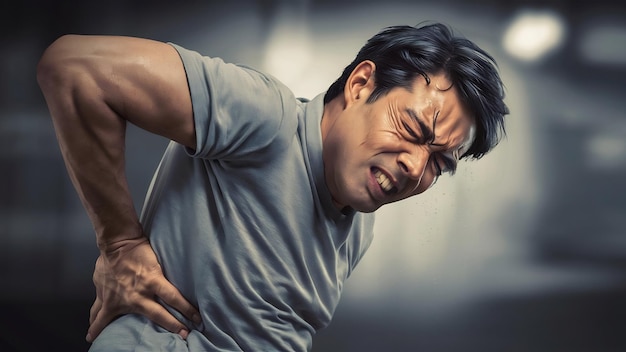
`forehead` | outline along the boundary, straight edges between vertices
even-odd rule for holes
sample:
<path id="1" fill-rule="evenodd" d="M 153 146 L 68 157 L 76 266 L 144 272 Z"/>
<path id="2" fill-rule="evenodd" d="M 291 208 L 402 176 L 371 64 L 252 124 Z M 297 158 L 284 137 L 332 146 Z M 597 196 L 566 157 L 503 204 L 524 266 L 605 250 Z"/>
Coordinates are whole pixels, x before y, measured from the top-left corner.
<path id="1" fill-rule="evenodd" d="M 459 108 L 459 113 L 467 115 L 463 105 L 451 80 L 446 77 L 444 73 L 428 74 L 428 81 L 421 74 L 416 78 L 413 83 L 410 90 L 405 90 L 407 94 L 406 98 L 410 100 L 408 103 L 416 107 L 424 108 L 431 107 L 439 109 L 445 108 L 447 110 Z M 449 111 L 440 111 L 443 113 Z"/>
<path id="2" fill-rule="evenodd" d="M 409 109 L 415 112 L 418 118 L 426 124 L 435 128 L 436 141 L 444 142 L 448 144 L 457 144 L 468 148 L 473 141 L 475 132 L 475 119 L 460 98 L 457 89 L 444 73 L 428 74 L 430 82 L 420 75 L 416 78 L 410 90 L 402 89 L 397 90 L 397 109 Z"/>

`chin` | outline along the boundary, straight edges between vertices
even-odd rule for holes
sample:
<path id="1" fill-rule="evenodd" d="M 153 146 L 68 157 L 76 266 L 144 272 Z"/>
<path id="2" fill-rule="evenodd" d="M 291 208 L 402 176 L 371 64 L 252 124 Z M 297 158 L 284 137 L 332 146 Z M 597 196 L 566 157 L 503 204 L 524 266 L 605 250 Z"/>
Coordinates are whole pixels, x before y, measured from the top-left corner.
<path id="1" fill-rule="evenodd" d="M 371 213 L 375 211 L 380 208 L 383 204 L 359 204 L 351 206 L 354 210 L 364 213 Z"/>
<path id="2" fill-rule="evenodd" d="M 384 204 L 380 204 L 370 197 L 368 193 L 362 189 L 352 188 L 353 192 L 345 192 L 341 194 L 343 197 L 339 203 L 348 206 L 356 211 L 364 213 L 370 213 L 375 211 Z M 346 189 L 350 189 L 347 186 Z"/>

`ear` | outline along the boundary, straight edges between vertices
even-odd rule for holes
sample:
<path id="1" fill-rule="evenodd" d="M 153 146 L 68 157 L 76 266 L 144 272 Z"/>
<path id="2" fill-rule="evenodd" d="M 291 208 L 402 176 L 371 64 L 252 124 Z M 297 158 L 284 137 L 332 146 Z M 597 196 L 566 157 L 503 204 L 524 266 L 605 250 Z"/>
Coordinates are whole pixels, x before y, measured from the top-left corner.
<path id="1" fill-rule="evenodd" d="M 357 65 L 348 78 L 344 88 L 344 93 L 345 105 L 346 107 L 360 100 L 366 101 L 373 91 L 375 87 L 374 79 L 375 67 L 376 69 L 375 63 L 369 60 L 365 60 Z"/>

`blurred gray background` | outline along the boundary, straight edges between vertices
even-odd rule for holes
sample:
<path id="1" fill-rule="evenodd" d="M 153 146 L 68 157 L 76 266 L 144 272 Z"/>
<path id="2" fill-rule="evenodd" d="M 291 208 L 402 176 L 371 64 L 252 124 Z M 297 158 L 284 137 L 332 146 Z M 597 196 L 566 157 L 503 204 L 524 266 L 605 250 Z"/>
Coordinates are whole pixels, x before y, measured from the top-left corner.
<path id="1" fill-rule="evenodd" d="M 35 65 L 46 46 L 63 33 L 132 35 L 173 42 L 209 55 L 259 68 L 280 77 L 297 95 L 311 98 L 328 87 L 367 39 L 384 26 L 433 20 L 445 22 L 492 53 L 498 61 L 507 90 L 507 102 L 512 112 L 508 118 L 508 138 L 482 160 L 463 163 L 456 176 L 440 180 L 435 188 L 419 197 L 380 209 L 373 246 L 347 283 L 333 322 L 314 339 L 313 351 L 473 351 L 626 352 L 626 11 L 618 2 L 602 0 L 582 2 L 473 0 L 406 1 L 256 0 L 202 1 L 109 0 L 96 2 L 28 0 L 3 4 L 0 13 L 0 316 L 0 351 L 84 351 L 89 309 L 94 295 L 90 277 L 97 252 L 93 230 L 66 173 L 45 104 L 35 80 Z M 131 127 L 128 134 L 128 178 L 138 210 L 167 141 Z"/>

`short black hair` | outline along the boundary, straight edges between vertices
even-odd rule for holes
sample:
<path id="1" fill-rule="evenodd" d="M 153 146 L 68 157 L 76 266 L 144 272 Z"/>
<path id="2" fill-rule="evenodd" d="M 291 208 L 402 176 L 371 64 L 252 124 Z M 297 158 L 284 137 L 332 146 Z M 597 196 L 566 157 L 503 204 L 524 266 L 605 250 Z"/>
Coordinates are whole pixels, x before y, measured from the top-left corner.
<path id="1" fill-rule="evenodd" d="M 343 92 L 347 79 L 358 64 L 366 60 L 374 62 L 377 68 L 374 74 L 375 88 L 367 102 L 373 102 L 396 87 L 411 89 L 415 79 L 421 74 L 430 83 L 429 74 L 444 72 L 456 88 L 462 101 L 476 119 L 476 139 L 462 158 L 470 157 L 478 159 L 496 146 L 505 133 L 504 116 L 510 112 L 504 101 L 504 87 L 498 72 L 497 64 L 492 56 L 467 39 L 455 34 L 449 26 L 439 23 L 428 23 L 420 26 L 410 26 L 406 25 L 385 27 L 365 43 L 352 63 L 345 68 L 341 76 L 329 88 L 324 98 L 324 104 L 329 102 Z"/>

